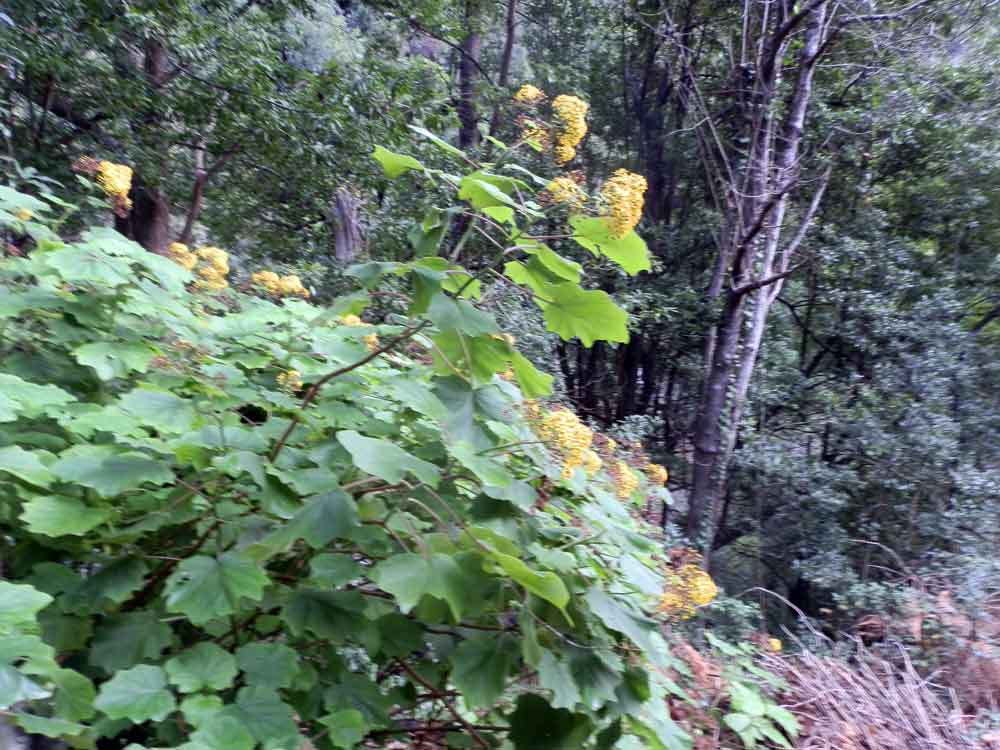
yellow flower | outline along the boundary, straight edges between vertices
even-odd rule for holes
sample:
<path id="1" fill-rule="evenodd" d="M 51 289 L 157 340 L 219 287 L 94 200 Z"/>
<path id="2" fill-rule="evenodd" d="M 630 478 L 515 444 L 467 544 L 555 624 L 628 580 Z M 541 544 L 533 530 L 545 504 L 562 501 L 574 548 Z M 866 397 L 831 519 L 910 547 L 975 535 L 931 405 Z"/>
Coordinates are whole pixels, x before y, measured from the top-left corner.
<path id="1" fill-rule="evenodd" d="M 33 212 L 29 209 L 25 208 L 21 208 L 15 212 L 15 216 L 19 221 L 25 222 L 31 220 L 34 216 Z"/>
<path id="2" fill-rule="evenodd" d="M 577 97 L 568 95 L 559 95 L 553 102 L 552 106 L 559 123 L 559 130 L 554 151 L 557 163 L 563 164 L 571 160 L 576 155 L 575 147 L 582 141 L 587 131 L 586 116 L 588 109 L 587 103 Z"/>
<path id="3" fill-rule="evenodd" d="M 782 651 L 783 644 L 781 640 L 777 638 L 768 638 L 768 644 L 771 651 L 776 653 Z"/>
<path id="4" fill-rule="evenodd" d="M 535 105 L 544 100 L 546 95 L 542 90 L 530 84 L 526 84 L 521 86 L 519 90 L 513 96 L 514 101 L 522 104 Z"/>
<path id="5" fill-rule="evenodd" d="M 583 452 L 582 465 L 588 477 L 592 476 L 598 472 L 602 467 L 602 462 L 597 453 L 590 449 L 588 449 Z"/>
<path id="6" fill-rule="evenodd" d="M 704 606 L 713 601 L 718 594 L 718 588 L 707 572 L 694 563 L 686 563 L 666 576 L 666 587 L 660 599 L 658 610 L 667 616 L 688 619 L 695 614 L 697 607 Z"/>
<path id="7" fill-rule="evenodd" d="M 564 479 L 571 477 L 576 467 L 584 466 L 593 438 L 593 432 L 581 422 L 575 413 L 566 409 L 558 409 L 550 412 L 542 418 L 536 432 L 543 440 L 549 443 L 551 448 L 563 457 L 563 465 L 561 474 Z"/>
<path id="8" fill-rule="evenodd" d="M 169 245 L 167 252 L 169 258 L 189 271 L 193 270 L 198 261 L 197 256 L 194 255 L 185 244 L 178 242 L 174 242 Z"/>
<path id="9" fill-rule="evenodd" d="M 99 161 L 97 176 L 98 183 L 108 196 L 118 196 L 124 198 L 130 191 L 133 172 L 131 168 L 125 165 L 116 164 L 108 161 Z"/>
<path id="10" fill-rule="evenodd" d="M 645 472 L 650 481 L 655 484 L 662 485 L 666 483 L 669 477 L 669 474 L 666 468 L 658 464 L 650 463 L 645 467 Z"/>
<path id="11" fill-rule="evenodd" d="M 276 378 L 278 385 L 290 391 L 297 391 L 301 389 L 303 385 L 300 372 L 296 370 L 290 370 L 279 373 Z"/>
<path id="12" fill-rule="evenodd" d="M 613 236 L 623 237 L 637 225 L 641 217 L 643 208 L 643 196 L 647 188 L 647 181 L 640 175 L 632 173 L 624 169 L 618 169 L 602 188 L 601 193 L 602 197 L 607 204 L 609 213 L 608 220 Z"/>
<path id="13" fill-rule="evenodd" d="M 223 275 L 229 272 L 228 254 L 223 250 L 217 247 L 211 246 L 206 246 L 197 249 L 195 252 L 197 256 Z"/>
<path id="14" fill-rule="evenodd" d="M 581 208 L 586 201 L 587 196 L 577 183 L 571 178 L 562 176 L 554 178 L 545 188 L 546 192 L 552 197 L 553 202 L 560 204 L 566 204 L 572 207 Z"/>
<path id="15" fill-rule="evenodd" d="M 253 285 L 261 287 L 270 294 L 275 295 L 280 292 L 280 278 L 275 272 L 267 270 L 268 271 L 260 271 L 252 273 L 250 281 Z"/>
<path id="16" fill-rule="evenodd" d="M 608 451 L 613 453 L 617 448 L 617 442 L 610 438 L 607 438 L 606 446 Z"/>
<path id="17" fill-rule="evenodd" d="M 530 124 L 522 129 L 521 135 L 521 139 L 525 141 L 535 141 L 544 149 L 548 149 L 550 136 L 548 130 L 534 124 Z"/>
<path id="18" fill-rule="evenodd" d="M 501 373 L 500 373 L 499 377 L 505 381 L 510 382 L 515 381 L 515 375 L 514 371 L 511 367 L 507 367 L 507 369 Z"/>
<path id="19" fill-rule="evenodd" d="M 363 321 L 356 315 L 352 314 L 347 314 L 340 316 L 339 320 L 343 324 L 349 326 L 357 326 L 364 325 Z"/>
<path id="20" fill-rule="evenodd" d="M 618 461 L 616 466 L 617 492 L 618 497 L 622 499 L 627 499 L 633 494 L 639 483 L 639 478 L 629 467 L 624 461 Z"/>
<path id="21" fill-rule="evenodd" d="M 375 333 L 371 333 L 362 337 L 362 339 L 366 345 L 367 349 L 371 352 L 376 350 L 380 347 L 380 343 L 378 337 Z"/>
<path id="22" fill-rule="evenodd" d="M 281 276 L 278 282 L 278 287 L 281 294 L 288 296 L 300 296 L 304 298 L 309 297 L 309 292 L 302 284 L 300 278 L 296 275 Z"/>

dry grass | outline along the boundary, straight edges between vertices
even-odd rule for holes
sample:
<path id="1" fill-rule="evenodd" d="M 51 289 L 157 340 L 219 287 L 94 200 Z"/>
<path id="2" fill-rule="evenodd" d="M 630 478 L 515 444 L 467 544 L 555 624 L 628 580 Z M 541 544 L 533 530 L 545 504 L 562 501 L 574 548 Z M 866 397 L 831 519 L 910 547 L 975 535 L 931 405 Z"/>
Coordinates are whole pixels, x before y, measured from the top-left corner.
<path id="1" fill-rule="evenodd" d="M 905 651 L 900 649 L 898 658 L 890 662 L 862 650 L 852 665 L 806 652 L 788 657 L 765 655 L 763 666 L 784 678 L 789 686 L 781 702 L 797 715 L 802 726 L 802 734 L 797 745 L 798 750 L 985 750 L 989 741 L 970 738 L 967 726 L 969 717 L 963 714 L 957 700 L 947 703 L 939 697 L 946 693 L 918 674 Z"/>

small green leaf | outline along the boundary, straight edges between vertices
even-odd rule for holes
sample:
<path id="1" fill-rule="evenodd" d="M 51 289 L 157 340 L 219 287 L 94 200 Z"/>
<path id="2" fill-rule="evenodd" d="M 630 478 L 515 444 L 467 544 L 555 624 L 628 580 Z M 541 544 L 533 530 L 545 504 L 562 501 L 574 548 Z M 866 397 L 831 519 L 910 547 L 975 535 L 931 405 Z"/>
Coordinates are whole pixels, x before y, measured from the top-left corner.
<path id="1" fill-rule="evenodd" d="M 564 609 L 569 601 L 569 593 L 561 578 L 554 573 L 546 571 L 541 573 L 533 570 L 518 558 L 492 550 L 490 555 L 511 578 L 529 591 L 544 599 L 560 609 Z"/>
<path id="2" fill-rule="evenodd" d="M 80 724 L 61 718 L 36 716 L 32 714 L 14 713 L 12 717 L 15 723 L 23 729 L 27 734 L 40 735 L 52 738 L 67 737 L 73 737 L 81 734 L 85 731 L 86 727 Z"/>
<path id="3" fill-rule="evenodd" d="M 197 730 L 190 735 L 190 742 L 183 746 L 181 750 L 252 750 L 256 743 L 252 735 L 237 718 L 228 715 L 216 714 L 205 720 Z"/>
<path id="4" fill-rule="evenodd" d="M 180 707 L 186 721 L 195 727 L 201 726 L 222 710 L 223 706 L 222 699 L 215 695 L 196 694 L 183 698 Z"/>
<path id="5" fill-rule="evenodd" d="M 516 709 L 509 717 L 511 729 L 509 739 L 516 750 L 578 750 L 584 746 L 593 729 L 590 719 L 586 715 L 573 713 L 568 710 L 553 708 L 544 698 L 527 692 L 517 699 Z"/>
<path id="6" fill-rule="evenodd" d="M 202 624 L 216 618 L 236 613 L 240 608 L 242 598 L 258 602 L 270 580 L 256 563 L 239 552 L 233 551 L 216 558 L 200 555 L 184 560 L 167 580 L 164 591 L 167 611 L 184 614 L 195 624 Z"/>
<path id="7" fill-rule="evenodd" d="M 371 573 L 372 580 L 381 588 L 395 597 L 401 611 L 406 615 L 416 606 L 424 595 L 430 595 L 447 602 L 456 620 L 460 618 L 463 610 L 466 591 L 463 585 L 463 572 L 453 558 L 448 555 L 437 553 L 426 556 L 410 553 L 396 555 L 378 564 Z"/>
<path id="8" fill-rule="evenodd" d="M 134 665 L 146 659 L 155 659 L 169 646 L 172 639 L 172 633 L 169 627 L 159 621 L 155 612 L 149 610 L 108 617 L 96 630 L 89 657 L 90 664 L 99 667 L 110 674 Z"/>
<path id="9" fill-rule="evenodd" d="M 468 708 L 484 708 L 492 706 L 502 693 L 506 684 L 507 676 L 517 659 L 518 649 L 510 637 L 503 635 L 499 638 L 485 637 L 464 640 L 451 655 L 452 670 L 451 679 L 462 694 Z"/>
<path id="10" fill-rule="evenodd" d="M 96 692 L 92 682 L 83 675 L 71 669 L 61 669 L 53 675 L 53 681 L 56 687 L 55 700 L 56 713 L 63 718 L 73 721 L 85 721 L 91 718 L 95 713 L 93 704 L 96 696 Z"/>
<path id="11" fill-rule="evenodd" d="M 171 684 L 176 685 L 181 693 L 192 693 L 203 689 L 214 690 L 221 690 L 231 686 L 237 672 L 236 662 L 233 656 L 214 643 L 202 642 L 195 645 L 167 661 L 164 666 Z"/>
<path id="12" fill-rule="evenodd" d="M 107 682 L 103 684 L 95 702 L 95 707 L 112 719 L 128 719 L 137 724 L 148 720 L 161 721 L 176 709 L 175 699 L 168 689 L 166 675 L 160 667 L 141 665 L 117 673 Z"/>
<path id="13" fill-rule="evenodd" d="M 245 673 L 246 684 L 261 685 L 274 688 L 285 688 L 291 685 L 299 671 L 299 663 L 298 654 L 292 649 L 282 644 L 270 643 L 252 643 L 243 646 L 236 651 L 236 660 L 240 669 Z"/>
<path id="14" fill-rule="evenodd" d="M 53 537 L 85 534 L 108 519 L 110 513 L 108 509 L 89 507 L 79 500 L 62 496 L 35 496 L 24 504 L 21 519 L 32 533 Z"/>
<path id="15" fill-rule="evenodd" d="M 423 165 L 417 160 L 411 156 L 390 151 L 380 146 L 376 146 L 371 156 L 380 163 L 386 176 L 393 180 L 408 171 L 413 170 L 423 170 Z"/>
<path id="16" fill-rule="evenodd" d="M 329 639 L 335 643 L 342 643 L 350 637 L 356 637 L 371 626 L 362 614 L 363 607 L 361 594 L 356 591 L 322 591 L 303 587 L 299 587 L 289 598 L 281 613 L 293 634 L 301 636 L 309 631 L 318 637 Z"/>
<path id="17" fill-rule="evenodd" d="M 59 458 L 49 469 L 59 479 L 92 488 L 104 497 L 112 497 L 130 489 L 136 488 L 146 483 L 165 484 L 173 482 L 175 478 L 168 464 L 153 459 L 144 454 L 136 452 L 119 453 L 109 446 L 89 445 L 79 445 L 64 451 Z"/>
<path id="18" fill-rule="evenodd" d="M 136 388 L 123 396 L 119 403 L 123 411 L 134 416 L 142 419 L 145 424 L 163 433 L 182 433 L 190 430 L 196 413 L 190 401 L 178 397 L 168 392 L 153 390 L 146 388 Z"/>
<path id="19" fill-rule="evenodd" d="M 346 709 L 329 714 L 319 719 L 319 722 L 329 729 L 328 737 L 335 747 L 353 749 L 366 735 L 368 726 L 363 716 L 359 711 L 352 709 Z"/>
<path id="20" fill-rule="evenodd" d="M 464 160 L 468 158 L 464 152 L 443 140 L 423 127 L 412 125 L 408 125 L 410 129 L 426 138 L 432 142 L 439 148 L 450 155 L 459 157 Z"/>
<path id="21" fill-rule="evenodd" d="M 19 446 L 13 445 L 0 449 L 0 472 L 6 472 L 21 480 L 39 487 L 48 487 L 55 478 L 48 468 L 41 462 L 36 454 L 25 450 Z"/>
<path id="22" fill-rule="evenodd" d="M 625 343 L 629 340 L 627 325 L 628 314 L 616 305 L 606 293 L 600 290 L 584 290 L 572 283 L 549 285 L 545 290 L 545 298 L 539 302 L 548 329 L 567 341 L 578 336 L 586 347 L 591 347 L 596 340 Z"/>
<path id="23" fill-rule="evenodd" d="M 78 347 L 73 353 L 80 364 L 92 367 L 101 380 L 126 377 L 131 371 L 146 372 L 148 365 L 154 354 L 153 350 L 144 344 L 134 343 L 117 343 L 95 342 Z"/>
<path id="24" fill-rule="evenodd" d="M 641 271 L 651 269 L 648 249 L 644 240 L 632 230 L 622 237 L 615 237 L 605 217 L 586 217 L 577 215 L 570 218 L 570 223 L 574 230 L 573 239 L 579 244 L 596 255 L 602 254 L 617 263 L 630 275 L 635 275 Z"/>
<path id="25" fill-rule="evenodd" d="M 727 726 L 735 732 L 740 733 L 744 732 L 752 725 L 753 721 L 751 717 L 742 713 L 731 713 L 724 715 L 723 720 Z"/>
<path id="26" fill-rule="evenodd" d="M 553 691 L 552 706 L 558 708 L 572 709 L 583 700 L 568 664 L 557 658 L 551 651 L 545 650 L 537 664 L 539 683 L 542 688 Z"/>
<path id="27" fill-rule="evenodd" d="M 361 470 L 395 484 L 401 482 L 407 473 L 411 473 L 423 482 L 434 487 L 438 484 L 440 473 L 437 467 L 408 453 L 397 445 L 386 440 L 366 437 L 355 431 L 347 430 L 336 433 L 337 440 L 350 452 L 355 463 Z"/>
<path id="28" fill-rule="evenodd" d="M 269 747 L 278 748 L 298 748 L 302 744 L 292 708 L 281 700 L 275 690 L 261 686 L 249 686 L 241 689 L 237 695 L 236 704 L 227 706 L 222 712 L 223 715 L 233 717 L 246 727 L 257 741 Z"/>

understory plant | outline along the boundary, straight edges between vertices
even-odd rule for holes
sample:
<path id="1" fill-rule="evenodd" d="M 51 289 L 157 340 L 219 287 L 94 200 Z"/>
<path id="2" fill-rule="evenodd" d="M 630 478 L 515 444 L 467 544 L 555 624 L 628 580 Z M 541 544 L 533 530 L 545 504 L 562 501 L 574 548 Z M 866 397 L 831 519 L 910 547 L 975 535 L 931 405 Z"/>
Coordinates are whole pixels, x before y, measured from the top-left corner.
<path id="1" fill-rule="evenodd" d="M 389 178 L 410 172 L 456 195 L 455 207 L 435 210 L 418 225 L 429 252 L 409 263 L 370 263 L 351 270 L 364 290 L 317 307 L 298 281 L 261 271 L 247 280 L 231 279 L 224 250 L 173 246 L 170 258 L 150 253 L 108 228 L 94 227 L 70 241 L 50 228 L 58 198 L 0 188 L 0 222 L 16 241 L 0 264 L 0 559 L 0 713 L 27 732 L 62 739 L 72 746 L 225 750 L 380 747 L 514 748 L 690 748 L 692 739 L 671 717 L 666 700 L 687 698 L 672 678 L 685 668 L 670 652 L 655 612 L 665 587 L 660 550 L 643 531 L 635 509 L 651 495 L 666 499 L 655 469 L 633 465 L 609 443 L 595 444 L 584 427 L 528 400 L 545 396 L 550 379 L 517 351 L 515 340 L 476 304 L 483 278 L 505 277 L 513 293 L 535 300 L 551 332 L 586 342 L 627 340 L 626 316 L 604 292 L 582 287 L 582 266 L 557 253 L 531 228 L 556 222 L 535 196 L 546 180 L 480 163 L 426 133 L 440 147 L 450 169 L 429 169 L 409 156 L 375 151 Z M 556 233 L 634 274 L 648 263 L 641 238 L 612 228 L 604 217 L 575 215 Z M 445 214 L 467 233 L 488 236 L 468 269 L 436 254 Z M 376 324 L 364 315 L 385 276 L 394 277 L 396 308 Z"/>

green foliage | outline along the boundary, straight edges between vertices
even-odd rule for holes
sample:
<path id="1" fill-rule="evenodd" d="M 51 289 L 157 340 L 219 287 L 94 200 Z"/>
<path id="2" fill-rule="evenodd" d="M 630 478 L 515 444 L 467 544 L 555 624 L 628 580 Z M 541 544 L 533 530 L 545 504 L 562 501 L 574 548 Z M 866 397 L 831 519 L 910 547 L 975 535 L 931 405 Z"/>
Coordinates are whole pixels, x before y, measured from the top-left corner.
<path id="1" fill-rule="evenodd" d="M 499 376 L 509 367 L 530 395 L 546 391 L 549 380 L 518 353 L 471 293 L 476 276 L 440 257 L 357 268 L 353 274 L 370 287 L 386 276 L 411 284 L 410 302 L 381 325 L 350 325 L 330 311 L 300 300 L 276 301 L 231 291 L 215 296 L 195 292 L 187 272 L 107 231 L 92 230 L 75 242 L 49 240 L 2 264 L 5 444 L 0 447 L 0 523 L 7 582 L 0 583 L 0 694 L 22 727 L 85 747 L 127 733 L 147 746 L 203 750 L 289 747 L 309 736 L 319 748 L 351 748 L 380 738 L 387 742 L 408 722 L 441 723 L 450 743 L 499 747 L 505 735 L 515 748 L 606 746 L 602 737 L 632 735 L 652 749 L 685 745 L 686 734 L 662 713 L 667 689 L 657 670 L 674 663 L 648 611 L 658 590 L 654 561 L 633 520 L 610 500 L 613 478 L 602 472 L 588 482 L 561 479 L 562 459 L 544 448 L 519 413 L 522 389 Z M 590 341 L 619 337 L 625 317 L 605 295 L 562 277 L 546 299 L 523 287 L 562 336 L 581 335 Z M 473 196 L 504 194 L 526 223 L 501 242 L 523 237 L 534 215 L 512 183 L 479 169 Z M 304 385 L 281 386 L 277 376 L 293 368 Z M 5 212 L 22 200 L 17 193 L 0 196 Z"/>

